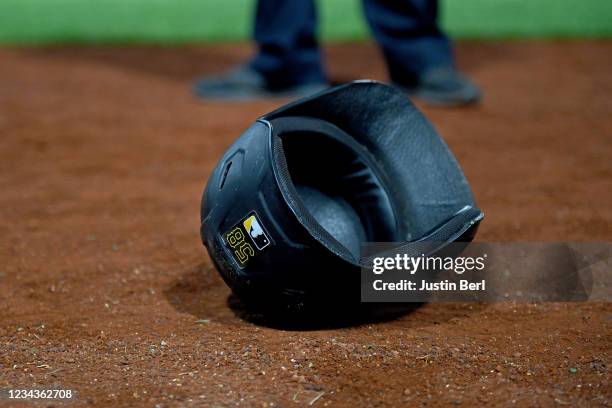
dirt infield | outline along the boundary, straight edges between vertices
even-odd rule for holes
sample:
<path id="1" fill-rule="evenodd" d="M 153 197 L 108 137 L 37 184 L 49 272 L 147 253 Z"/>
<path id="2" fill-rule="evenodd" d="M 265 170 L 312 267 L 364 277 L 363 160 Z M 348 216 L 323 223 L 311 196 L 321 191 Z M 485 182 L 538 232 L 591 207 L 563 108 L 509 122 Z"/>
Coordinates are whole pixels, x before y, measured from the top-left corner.
<path id="1" fill-rule="evenodd" d="M 76 405 L 113 406 L 389 406 L 470 406 L 484 404 L 507 406 L 609 406 L 612 402 L 610 376 L 612 304 L 428 304 L 396 320 L 340 329 L 314 330 L 284 330 L 251 323 L 212 267 L 198 236 L 200 196 L 209 173 L 226 147 L 259 115 L 275 107 L 277 102 L 235 105 L 197 102 L 189 93 L 190 82 L 200 74 L 213 73 L 241 60 L 249 52 L 246 46 L 218 46 L 205 48 L 57 49 L 0 49 L 0 388 L 67 388 L 77 391 Z M 424 110 L 457 155 L 486 215 L 477 239 L 493 241 L 612 241 L 612 42 L 536 43 L 461 43 L 458 52 L 461 66 L 483 86 L 486 100 L 478 109 Z M 331 74 L 339 80 L 368 77 L 384 80 L 384 68 L 374 47 L 345 45 L 328 48 Z"/>

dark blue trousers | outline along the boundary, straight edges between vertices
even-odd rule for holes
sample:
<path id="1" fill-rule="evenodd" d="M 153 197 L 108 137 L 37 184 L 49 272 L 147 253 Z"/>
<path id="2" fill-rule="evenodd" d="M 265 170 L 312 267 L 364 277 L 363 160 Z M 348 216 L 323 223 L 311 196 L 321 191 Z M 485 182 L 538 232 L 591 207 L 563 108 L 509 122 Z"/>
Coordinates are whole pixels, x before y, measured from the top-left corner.
<path id="1" fill-rule="evenodd" d="M 316 36 L 317 15 L 314 0 L 259 0 L 257 5 L 254 37 L 259 49 L 257 54 L 251 63 L 253 67 L 267 78 L 271 86 L 279 87 L 327 81 Z M 437 26 L 438 5 L 437 0 L 363 0 L 364 11 L 373 34 L 384 54 L 391 79 L 400 84 L 411 85 L 421 72 L 432 67 L 447 67 L 453 65 L 453 56 L 450 42 Z"/>

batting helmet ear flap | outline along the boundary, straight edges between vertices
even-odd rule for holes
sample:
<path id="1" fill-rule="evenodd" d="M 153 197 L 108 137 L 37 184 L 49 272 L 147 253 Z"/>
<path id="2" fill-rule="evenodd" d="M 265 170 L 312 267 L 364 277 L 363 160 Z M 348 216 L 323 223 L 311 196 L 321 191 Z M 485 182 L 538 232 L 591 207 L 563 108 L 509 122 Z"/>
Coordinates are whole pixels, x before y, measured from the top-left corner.
<path id="1" fill-rule="evenodd" d="M 389 193 L 397 208 L 400 234 L 397 241 L 410 241 L 417 240 L 451 218 L 466 206 L 477 208 L 469 185 L 458 163 L 446 144 L 430 123 L 402 93 L 395 89 L 372 81 L 358 81 L 312 97 L 289 104 L 265 116 L 264 119 L 271 120 L 287 116 L 306 116 L 330 123 L 350 135 L 373 156 L 387 179 L 394 181 L 389 185 Z"/>
<path id="2" fill-rule="evenodd" d="M 482 216 L 476 206 L 468 184 L 452 154 L 430 124 L 400 92 L 387 86 L 370 81 L 347 84 L 287 105 L 261 118 L 229 148 L 209 179 L 202 202 L 201 235 L 213 261 L 228 284 L 240 297 L 258 301 L 275 299 L 291 303 L 314 302 L 339 298 L 339 292 L 358 301 L 359 297 L 360 246 L 364 242 L 380 241 L 409 242 L 423 240 L 436 240 L 448 243 L 458 239 L 471 239 Z"/>

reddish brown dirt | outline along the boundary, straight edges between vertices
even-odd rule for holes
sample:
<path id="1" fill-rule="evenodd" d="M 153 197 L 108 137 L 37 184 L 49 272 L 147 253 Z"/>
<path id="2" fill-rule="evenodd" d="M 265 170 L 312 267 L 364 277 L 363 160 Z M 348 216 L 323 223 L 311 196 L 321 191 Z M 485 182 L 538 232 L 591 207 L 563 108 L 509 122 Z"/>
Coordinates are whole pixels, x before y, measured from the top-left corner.
<path id="1" fill-rule="evenodd" d="M 244 320 L 228 304 L 229 291 L 212 268 L 198 235 L 200 195 L 208 175 L 225 148 L 258 116 L 277 105 L 277 101 L 237 105 L 199 102 L 191 97 L 189 87 L 195 76 L 222 70 L 248 55 L 248 46 L 219 46 L 181 49 L 148 48 L 102 49 L 0 49 L 0 387 L 64 387 L 77 391 L 76 405 L 111 406 L 399 406 L 438 405 L 594 406 L 611 404 L 610 368 L 612 305 L 591 303 L 505 304 L 431 304 L 393 321 L 335 330 L 291 331 L 259 326 Z M 481 107 L 455 110 L 424 109 L 459 158 L 487 217 L 480 229 L 479 240 L 606 241 L 612 240 L 612 42 L 536 43 L 462 43 L 458 50 L 461 65 L 484 89 L 487 97 Z M 384 68 L 374 47 L 344 45 L 327 49 L 332 74 L 341 79 L 369 77 L 384 79 Z"/>

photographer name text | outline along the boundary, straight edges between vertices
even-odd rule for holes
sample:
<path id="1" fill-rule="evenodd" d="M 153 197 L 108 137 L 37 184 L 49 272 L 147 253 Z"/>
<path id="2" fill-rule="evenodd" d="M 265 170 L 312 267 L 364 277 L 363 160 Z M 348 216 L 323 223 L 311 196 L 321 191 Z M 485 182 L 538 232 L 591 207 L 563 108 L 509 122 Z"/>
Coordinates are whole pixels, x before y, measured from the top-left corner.
<path id="1" fill-rule="evenodd" d="M 440 291 L 486 291 L 486 282 L 484 279 L 477 282 L 471 282 L 467 280 L 460 280 L 458 283 L 445 280 L 438 282 L 432 282 L 425 280 L 415 281 L 403 279 L 395 282 L 386 282 L 382 280 L 375 280 L 373 283 L 374 290 L 379 291 L 429 291 L 433 292 Z"/>

